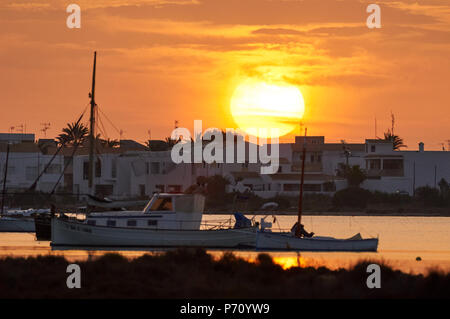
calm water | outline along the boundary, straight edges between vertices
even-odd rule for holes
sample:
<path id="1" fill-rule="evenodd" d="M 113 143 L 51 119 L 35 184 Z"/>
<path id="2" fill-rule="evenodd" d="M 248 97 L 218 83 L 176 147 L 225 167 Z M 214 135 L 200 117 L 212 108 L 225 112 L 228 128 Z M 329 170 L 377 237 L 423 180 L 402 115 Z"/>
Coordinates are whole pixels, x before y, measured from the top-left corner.
<path id="1" fill-rule="evenodd" d="M 359 232 L 364 237 L 374 237 L 379 236 L 379 248 L 377 253 L 315 253 L 311 252 L 301 253 L 300 257 L 294 252 L 278 252 L 270 253 L 274 260 L 285 267 L 296 266 L 299 262 L 303 266 L 325 266 L 332 268 L 348 267 L 359 260 L 368 258 L 385 262 L 393 267 L 407 272 L 420 273 L 425 273 L 431 268 L 437 268 L 450 272 L 450 218 L 442 217 L 379 217 L 357 216 L 353 217 L 343 216 L 303 216 L 302 221 L 308 231 L 314 231 L 317 235 L 332 236 L 338 238 L 348 238 Z M 69 251 L 52 251 L 48 241 L 37 242 L 33 233 L 0 233 L 0 256 L 32 256 L 49 254 L 54 255 L 63 255 L 70 260 L 82 260 L 94 255 L 100 255 L 105 252 Z M 288 229 L 296 222 L 296 216 L 277 216 L 276 221 L 273 225 L 273 230 Z M 230 218 L 229 216 L 216 215 L 204 215 L 204 221 L 224 221 Z M 239 251 L 235 254 L 253 261 L 259 253 L 244 251 Z M 121 251 L 123 255 L 130 257 L 136 257 L 149 252 Z M 220 251 L 212 251 L 211 253 L 219 257 L 224 253 Z M 268 216 L 265 221 L 273 222 L 273 216 Z M 260 220 L 261 216 L 256 216 L 256 221 Z M 423 261 L 415 261 L 420 256 Z"/>

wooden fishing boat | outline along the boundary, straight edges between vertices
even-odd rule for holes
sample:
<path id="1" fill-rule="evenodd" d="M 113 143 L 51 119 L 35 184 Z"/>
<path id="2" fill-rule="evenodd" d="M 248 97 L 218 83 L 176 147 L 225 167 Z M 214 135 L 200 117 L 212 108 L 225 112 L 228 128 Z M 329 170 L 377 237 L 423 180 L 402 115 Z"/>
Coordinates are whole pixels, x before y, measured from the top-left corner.
<path id="1" fill-rule="evenodd" d="M 371 238 L 363 239 L 359 233 L 352 237 L 347 239 L 337 239 L 332 237 L 316 236 L 313 233 L 309 234 L 303 229 L 303 225 L 301 224 L 303 191 L 306 149 L 305 145 L 306 141 L 306 128 L 305 130 L 305 137 L 303 141 L 301 178 L 299 200 L 298 219 L 291 232 L 273 232 L 266 228 L 262 228 L 257 232 L 256 245 L 256 250 L 274 250 L 285 251 L 285 250 L 302 251 L 377 251 L 378 243 L 378 238 Z"/>
<path id="2" fill-rule="evenodd" d="M 265 232 L 258 231 L 257 236 L 257 249 L 260 250 L 295 251 L 352 251 L 361 252 L 365 251 L 370 252 L 376 252 L 378 245 L 378 238 L 373 238 L 363 239 L 359 233 L 352 237 L 347 239 L 337 239 L 332 237 L 314 236 L 310 238 L 302 237 L 296 237 L 293 233 Z"/>
<path id="3" fill-rule="evenodd" d="M 176 247 L 232 248 L 245 247 L 255 247 L 256 233 L 256 225 L 245 228 L 222 228 L 217 225 L 201 225 L 205 197 L 200 194 L 155 194 L 142 212 L 131 211 L 94 213 L 89 215 L 83 222 L 60 217 L 51 219 L 51 246 L 56 249 L 85 248 L 103 248 L 107 247 L 122 248 L 132 248 L 155 247 L 159 248 Z"/>

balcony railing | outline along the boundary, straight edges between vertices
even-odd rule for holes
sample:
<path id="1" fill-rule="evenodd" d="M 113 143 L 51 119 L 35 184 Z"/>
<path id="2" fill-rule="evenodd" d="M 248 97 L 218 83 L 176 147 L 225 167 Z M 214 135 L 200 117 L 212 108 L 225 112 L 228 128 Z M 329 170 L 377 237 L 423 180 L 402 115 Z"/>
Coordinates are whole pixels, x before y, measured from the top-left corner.
<path id="1" fill-rule="evenodd" d="M 305 172 L 321 172 L 323 167 L 321 163 L 305 163 Z M 301 172 L 301 166 L 302 168 L 301 162 L 297 162 L 292 165 L 292 171 L 295 172 Z"/>

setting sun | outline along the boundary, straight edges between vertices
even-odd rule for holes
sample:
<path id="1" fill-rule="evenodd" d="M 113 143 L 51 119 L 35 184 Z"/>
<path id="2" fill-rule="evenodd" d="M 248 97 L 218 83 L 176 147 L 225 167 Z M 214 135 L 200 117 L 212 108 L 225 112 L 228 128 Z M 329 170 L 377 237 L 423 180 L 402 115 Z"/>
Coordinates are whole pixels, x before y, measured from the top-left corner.
<path id="1" fill-rule="evenodd" d="M 304 102 L 303 97 L 299 89 L 296 86 L 268 84 L 264 82 L 247 81 L 240 84 L 235 90 L 231 99 L 231 112 L 234 119 L 240 129 L 244 130 L 247 134 L 256 135 L 260 137 L 279 137 L 287 134 L 296 128 L 304 113 Z M 278 129 L 278 133 L 274 132 L 273 129 Z"/>

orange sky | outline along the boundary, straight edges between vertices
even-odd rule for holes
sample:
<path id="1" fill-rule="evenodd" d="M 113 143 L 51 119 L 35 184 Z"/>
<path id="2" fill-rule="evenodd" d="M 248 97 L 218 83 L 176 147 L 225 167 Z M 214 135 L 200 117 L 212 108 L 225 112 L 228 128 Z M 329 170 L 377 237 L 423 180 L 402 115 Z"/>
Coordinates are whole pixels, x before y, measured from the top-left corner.
<path id="1" fill-rule="evenodd" d="M 381 7 L 382 29 L 368 29 L 365 24 L 367 16 L 366 6 L 374 1 L 337 0 L 133 0 L 13 1 L 3 0 L 0 4 L 0 88 L 2 108 L 0 132 L 8 132 L 9 128 L 24 123 L 29 131 L 42 138 L 41 123 L 51 122 L 47 137 L 54 137 L 68 121 L 75 121 L 87 104 L 90 87 L 93 51 L 98 50 L 96 102 L 117 127 L 124 131 L 123 138 L 131 138 L 143 142 L 151 129 L 152 138 L 168 137 L 176 118 L 183 127 L 192 128 L 194 119 L 202 119 L 205 127 L 236 128 L 229 111 L 229 103 L 233 90 L 242 78 L 251 77 L 266 80 L 279 80 L 298 85 L 304 96 L 306 109 L 305 121 L 310 135 L 325 135 L 327 141 L 361 142 L 374 136 L 374 118 L 377 118 L 379 137 L 390 125 L 390 111 L 396 116 L 396 133 L 403 137 L 410 149 L 417 149 L 417 143 L 423 140 L 427 149 L 438 149 L 450 136 L 450 2 L 446 0 L 416 0 L 376 1 Z M 81 6 L 81 29 L 67 29 L 65 8 L 70 2 Z M 108 138 L 119 138 L 117 131 L 104 120 Z"/>

